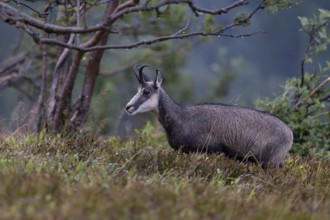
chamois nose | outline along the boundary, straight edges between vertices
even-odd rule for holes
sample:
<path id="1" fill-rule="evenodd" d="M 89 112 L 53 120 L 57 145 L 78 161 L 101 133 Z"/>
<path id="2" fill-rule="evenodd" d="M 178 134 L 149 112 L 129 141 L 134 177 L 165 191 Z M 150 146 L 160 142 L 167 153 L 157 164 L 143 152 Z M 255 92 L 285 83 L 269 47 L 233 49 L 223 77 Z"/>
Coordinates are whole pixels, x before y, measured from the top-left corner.
<path id="1" fill-rule="evenodd" d="M 126 111 L 129 113 L 131 113 L 134 108 L 132 105 L 126 105 Z"/>

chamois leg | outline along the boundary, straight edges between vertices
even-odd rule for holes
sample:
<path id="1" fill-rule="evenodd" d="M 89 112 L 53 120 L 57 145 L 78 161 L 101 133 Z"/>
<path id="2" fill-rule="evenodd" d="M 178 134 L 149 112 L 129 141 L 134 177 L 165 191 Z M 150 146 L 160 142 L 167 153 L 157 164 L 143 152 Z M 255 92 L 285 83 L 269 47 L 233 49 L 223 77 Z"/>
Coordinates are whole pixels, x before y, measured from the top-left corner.
<path id="1" fill-rule="evenodd" d="M 286 155 L 289 148 L 281 146 L 280 148 L 278 144 L 279 143 L 269 143 L 261 149 L 258 159 L 260 159 L 261 165 L 262 163 L 262 168 L 266 169 L 269 168 L 282 168 L 285 155 Z"/>

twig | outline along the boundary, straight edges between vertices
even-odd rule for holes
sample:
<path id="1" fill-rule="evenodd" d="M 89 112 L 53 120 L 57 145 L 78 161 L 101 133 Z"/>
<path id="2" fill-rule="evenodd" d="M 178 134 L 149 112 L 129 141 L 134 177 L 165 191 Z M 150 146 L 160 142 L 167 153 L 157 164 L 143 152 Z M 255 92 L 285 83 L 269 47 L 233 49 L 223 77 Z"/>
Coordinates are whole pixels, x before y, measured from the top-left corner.
<path id="1" fill-rule="evenodd" d="M 301 71 L 300 69 L 301 78 L 300 87 L 303 87 L 305 83 L 305 60 L 306 56 L 311 56 L 313 55 L 311 49 L 312 51 L 312 48 L 315 44 L 315 36 L 321 28 L 325 27 L 326 25 L 327 24 L 320 25 L 322 26 L 316 27 L 317 26 L 313 25 L 310 31 L 308 31 L 303 28 L 304 32 L 306 32 L 308 35 L 309 36 L 308 43 L 307 47 L 306 47 L 304 55 L 305 55 L 301 61 Z"/>
<path id="2" fill-rule="evenodd" d="M 189 29 L 192 17 L 192 13 L 191 13 L 185 25 L 182 29 L 180 29 L 175 33 L 170 36 L 177 36 L 183 33 Z"/>
<path id="3" fill-rule="evenodd" d="M 224 8 L 214 10 L 210 10 L 202 8 L 199 7 L 194 4 L 192 0 L 164 0 L 156 3 L 152 5 L 145 4 L 132 7 L 126 8 L 123 10 L 116 12 L 118 13 L 113 14 L 111 18 L 112 22 L 125 15 L 130 13 L 142 11 L 150 11 L 155 10 L 162 7 L 166 5 L 179 4 L 187 4 L 197 17 L 199 12 L 214 15 L 220 15 L 240 6 L 248 4 L 247 1 L 243 0 L 239 0 Z"/>
<path id="4" fill-rule="evenodd" d="M 27 14 L 22 12 L 7 4 L 3 2 L 0 2 L 0 19 L 4 20 L 5 22 L 12 23 L 20 22 L 26 24 L 26 25 L 30 25 L 36 28 L 44 31 L 48 33 L 66 34 L 75 33 L 79 33 L 83 34 L 94 32 L 102 29 L 106 29 L 106 27 L 102 24 L 98 24 L 91 27 L 82 27 L 84 28 L 78 27 L 80 28 L 74 27 L 67 27 L 56 25 L 50 23 L 46 23 Z"/>
<path id="5" fill-rule="evenodd" d="M 79 28 L 80 26 L 80 8 L 81 10 L 80 4 L 80 0 L 77 0 L 76 5 L 76 27 Z M 76 41 L 79 45 L 80 43 L 80 36 L 78 33 L 76 36 Z"/>
<path id="6" fill-rule="evenodd" d="M 137 5 L 136 4 L 134 0 L 130 0 L 121 4 L 116 8 L 115 12 L 117 12 L 129 7 Z"/>
<path id="7" fill-rule="evenodd" d="M 258 34 L 267 34 L 267 31 L 261 30 L 259 30 L 259 31 L 251 33 L 237 35 L 227 34 L 222 34 L 221 37 L 225 37 L 236 38 L 241 38 L 248 37 Z"/>
<path id="8" fill-rule="evenodd" d="M 22 52 L 18 54 L 12 56 L 6 60 L 5 60 L 1 63 L 0 64 L 0 77 L 6 75 L 7 75 L 7 71 L 9 71 L 9 70 L 17 65 L 21 64 L 26 58 L 28 54 L 27 52 Z"/>
<path id="9" fill-rule="evenodd" d="M 175 35 L 163 36 L 149 40 L 144 40 L 129 44 L 121 45 L 105 45 L 103 46 L 83 47 L 72 44 L 68 44 L 54 39 L 44 38 L 40 38 L 39 41 L 41 43 L 53 45 L 56 45 L 83 52 L 88 52 L 97 50 L 114 49 L 130 49 L 138 47 L 144 45 L 148 45 L 173 39 L 183 39 L 196 36 L 214 36 L 221 37 L 240 38 L 245 37 L 252 36 L 257 34 L 266 33 L 265 31 L 259 31 L 247 34 L 235 35 L 222 34 L 221 31 L 211 32 L 201 31 L 197 31 L 199 32 L 193 32 L 179 35 Z"/>
<path id="10" fill-rule="evenodd" d="M 294 105 L 294 109 L 296 109 L 300 107 L 300 105 L 310 98 L 319 90 L 326 84 L 330 81 L 330 75 L 319 84 L 312 89 L 307 96 L 302 99 L 298 100 L 296 104 Z"/>
<path id="11" fill-rule="evenodd" d="M 263 8 L 264 1 L 261 1 L 261 3 L 243 20 L 237 23 L 233 23 L 228 25 L 224 27 L 219 30 L 211 32 L 205 31 L 199 31 L 187 33 L 183 32 L 189 28 L 191 18 L 189 18 L 184 28 L 171 35 L 157 37 L 153 39 L 149 40 L 143 40 L 135 42 L 130 44 L 120 45 L 115 45 L 91 46 L 90 47 L 91 43 L 87 42 L 82 45 L 67 44 L 63 42 L 54 39 L 42 38 L 39 39 L 39 42 L 49 44 L 56 45 L 76 50 L 83 52 L 87 52 L 96 50 L 113 49 L 130 49 L 138 47 L 144 45 L 148 45 L 156 43 L 173 39 L 183 39 L 196 36 L 214 36 L 223 37 L 240 38 L 245 37 L 252 36 L 256 34 L 264 33 L 266 32 L 262 30 L 248 34 L 234 35 L 227 34 L 223 34 L 225 31 L 241 25 L 243 23 L 252 18 L 255 13 L 259 10 Z M 156 8 L 161 7 L 168 4 L 174 4 L 187 3 L 192 1 L 184 0 L 165 0 L 155 4 L 151 6 L 136 6 L 127 8 L 121 11 L 116 13 L 111 19 L 113 21 L 126 14 L 131 12 L 140 11 L 146 11 L 153 10 Z M 230 10 L 243 4 L 246 1 L 238 1 L 228 7 Z"/>
<path id="12" fill-rule="evenodd" d="M 309 35 L 309 41 L 306 49 L 304 54 L 307 56 L 308 56 L 310 52 L 310 48 L 311 48 L 313 44 L 314 34 L 315 32 L 314 27 L 311 32 L 311 33 L 307 34 Z M 305 55 L 301 61 L 301 78 L 300 87 L 304 87 L 303 86 L 305 82 Z"/>
<path id="13" fill-rule="evenodd" d="M 7 70 L 5 71 L 7 72 L 1 72 L 0 83 L 0 89 L 4 88 L 6 86 L 11 85 L 21 79 L 25 75 L 31 64 L 34 58 L 33 53 L 30 53 L 28 56 L 27 53 L 21 53 L 21 54 L 15 56 L 15 60 L 9 60 L 7 66 L 4 66 L 4 67 L 3 71 Z M 20 64 L 15 69 L 11 69 L 10 70 L 11 66 L 17 65 Z M 24 54 L 25 54 L 25 57 L 20 57 Z"/>
<path id="14" fill-rule="evenodd" d="M 48 15 L 47 10 L 45 13 L 41 13 L 36 10 L 30 6 L 26 4 L 19 1 L 13 0 L 17 5 L 21 5 L 36 13 L 38 16 L 38 17 L 43 18 L 44 18 Z"/>
<path id="15" fill-rule="evenodd" d="M 60 56 L 59 57 L 54 70 L 56 71 L 60 68 L 64 61 L 67 57 L 67 56 L 70 51 L 68 48 L 65 48 L 62 52 Z M 72 44 L 74 40 L 75 36 L 75 34 L 71 34 L 67 43 L 68 44 Z"/>
<path id="16" fill-rule="evenodd" d="M 231 10 L 239 6 L 246 5 L 248 4 L 248 2 L 244 0 L 239 0 L 223 8 L 212 10 L 207 9 L 199 7 L 197 7 L 191 0 L 191 3 L 189 5 L 192 11 L 195 12 L 196 16 L 198 16 L 198 13 L 204 13 L 214 15 L 220 15 L 224 13 L 226 13 Z"/>
<path id="17" fill-rule="evenodd" d="M 16 22 L 16 26 L 20 28 L 30 35 L 34 41 L 34 42 L 38 44 L 39 42 L 39 34 L 34 31 L 34 30 L 24 23 L 20 22 Z"/>
<path id="18" fill-rule="evenodd" d="M 187 4 L 198 17 L 198 12 L 210 14 L 215 15 L 220 15 L 240 6 L 248 4 L 246 0 L 239 0 L 228 6 L 221 9 L 211 10 L 201 8 L 195 5 L 192 0 L 164 0 L 149 6 L 146 4 L 133 6 L 135 5 L 134 1 L 130 1 L 119 6 L 114 13 L 101 23 L 90 27 L 66 27 L 45 22 L 35 18 L 3 2 L 0 2 L 0 18 L 6 22 L 11 23 L 21 22 L 27 25 L 30 25 L 36 28 L 44 31 L 48 33 L 64 34 L 75 33 L 85 34 L 101 30 L 107 30 L 107 27 L 121 17 L 133 12 L 148 11 L 155 10 L 166 5 L 177 4 Z"/>

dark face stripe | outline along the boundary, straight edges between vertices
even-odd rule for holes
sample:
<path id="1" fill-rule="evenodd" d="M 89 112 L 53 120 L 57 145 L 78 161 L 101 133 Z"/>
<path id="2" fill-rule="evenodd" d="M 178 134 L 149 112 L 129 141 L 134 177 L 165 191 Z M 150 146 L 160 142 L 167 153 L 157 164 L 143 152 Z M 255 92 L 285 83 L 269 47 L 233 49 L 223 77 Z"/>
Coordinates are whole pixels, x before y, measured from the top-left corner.
<path id="1" fill-rule="evenodd" d="M 139 107 L 140 106 L 150 98 L 151 97 L 146 97 L 142 95 L 141 95 L 133 105 L 133 107 L 137 110 Z"/>

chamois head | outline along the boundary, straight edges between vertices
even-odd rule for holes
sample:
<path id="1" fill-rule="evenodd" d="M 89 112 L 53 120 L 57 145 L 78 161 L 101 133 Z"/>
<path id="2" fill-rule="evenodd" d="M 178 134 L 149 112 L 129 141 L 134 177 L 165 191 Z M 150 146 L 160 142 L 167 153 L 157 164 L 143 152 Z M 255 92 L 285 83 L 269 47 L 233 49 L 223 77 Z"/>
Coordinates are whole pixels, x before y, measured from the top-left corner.
<path id="1" fill-rule="evenodd" d="M 160 71 L 156 69 L 156 79 L 153 81 L 146 75 L 143 73 L 143 69 L 148 66 L 146 65 L 135 65 L 134 68 L 134 72 L 137 79 L 140 85 L 139 84 L 138 90 L 135 96 L 130 100 L 126 106 L 126 109 L 127 113 L 133 115 L 137 113 L 141 113 L 144 112 L 157 110 L 159 98 L 159 93 L 162 80 L 160 73 Z"/>

